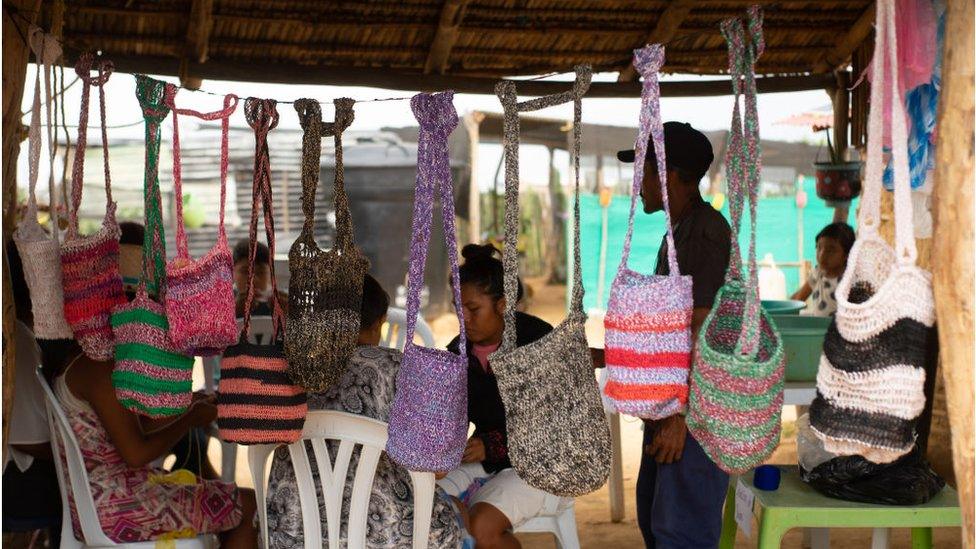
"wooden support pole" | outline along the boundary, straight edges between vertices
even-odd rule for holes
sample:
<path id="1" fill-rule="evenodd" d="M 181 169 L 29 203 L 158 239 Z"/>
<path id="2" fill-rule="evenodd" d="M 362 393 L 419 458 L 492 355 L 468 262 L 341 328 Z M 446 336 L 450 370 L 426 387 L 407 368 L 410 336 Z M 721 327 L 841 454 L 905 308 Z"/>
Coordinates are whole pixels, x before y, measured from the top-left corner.
<path id="1" fill-rule="evenodd" d="M 943 75 L 939 110 L 934 193 L 934 245 L 933 282 L 939 331 L 941 357 L 951 435 L 954 467 L 963 519 L 963 546 L 972 549 L 974 536 L 974 393 L 974 183 L 974 6 L 972 0 L 948 0 L 947 7 Z"/>
<path id="2" fill-rule="evenodd" d="M 467 239 L 468 243 L 481 243 L 481 222 L 480 189 L 477 176 L 479 151 L 478 147 L 480 139 L 480 125 L 484 118 L 484 114 L 479 112 L 472 112 L 463 116 L 462 121 L 467 132 L 469 141 L 469 170 L 468 223 L 468 230 Z"/>
<path id="3" fill-rule="evenodd" d="M 434 72 L 443 75 L 447 67 L 451 51 L 459 36 L 461 24 L 465 14 L 465 10 L 468 0 L 445 0 L 442 8 L 436 33 L 428 54 L 424 69 L 425 75 Z"/>
<path id="4" fill-rule="evenodd" d="M 832 90 L 827 90 L 831 95 L 833 107 L 833 146 L 838 155 L 840 160 L 846 159 L 846 152 L 849 145 L 850 107 L 849 73 L 845 70 L 836 71 L 836 87 Z M 849 217 L 849 203 L 835 206 L 833 222 L 847 222 Z"/>
<path id="5" fill-rule="evenodd" d="M 689 0 L 673 0 L 659 17 L 654 28 L 648 36 L 645 42 L 646 44 L 667 43 L 676 35 L 679 28 L 690 12 L 693 6 L 693 2 Z M 628 63 L 618 75 L 618 82 L 632 82 L 637 80 L 637 72 L 628 58 Z"/>
<path id="6" fill-rule="evenodd" d="M 210 36 L 214 25 L 213 12 L 213 6 L 214 0 L 193 0 L 191 7 L 187 28 L 185 50 L 183 59 L 181 63 L 180 74 L 181 85 L 190 89 L 199 89 L 202 84 L 202 78 L 188 71 L 190 62 L 205 63 L 208 57 Z"/>
<path id="7" fill-rule="evenodd" d="M 3 165 L 2 184 L 3 239 L 2 276 L 2 427 L 3 459 L 6 459 L 7 437 L 14 394 L 15 374 L 15 326 L 16 318 L 9 267 L 6 258 L 6 249 L 13 244 L 10 238 L 16 222 L 16 174 L 20 143 L 26 132 L 21 120 L 22 116 L 21 107 L 30 49 L 26 41 L 30 26 L 35 20 L 40 8 L 40 0 L 5 0 L 3 6 L 2 90 L 3 108 L 2 161 Z"/>
<path id="8" fill-rule="evenodd" d="M 875 18 L 875 4 L 873 3 L 865 10 L 854 24 L 841 38 L 834 46 L 824 53 L 820 61 L 815 65 L 814 72 L 831 71 L 845 65 L 853 51 L 867 38 L 872 31 Z"/>

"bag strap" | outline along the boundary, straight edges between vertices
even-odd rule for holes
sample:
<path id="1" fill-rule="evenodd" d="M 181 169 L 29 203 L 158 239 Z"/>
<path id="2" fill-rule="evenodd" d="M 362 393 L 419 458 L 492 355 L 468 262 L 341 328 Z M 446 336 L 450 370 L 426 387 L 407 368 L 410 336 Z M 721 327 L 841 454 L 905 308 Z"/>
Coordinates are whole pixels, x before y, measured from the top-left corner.
<path id="1" fill-rule="evenodd" d="M 505 232 L 503 250 L 504 284 L 506 303 L 504 332 L 500 350 L 510 350 L 516 346 L 515 313 L 517 302 L 518 270 L 517 244 L 519 224 L 519 152 L 520 112 L 529 112 L 572 101 L 574 105 L 573 142 L 571 154 L 575 179 L 573 241 L 573 257 L 574 263 L 571 314 L 584 314 L 582 304 L 584 291 L 582 281 L 579 236 L 580 215 L 579 192 L 580 175 L 579 170 L 582 129 L 581 117 L 583 96 L 589 88 L 593 70 L 587 65 L 575 66 L 576 77 L 571 90 L 518 103 L 515 81 L 504 80 L 496 85 L 495 91 L 504 108 L 503 139 L 505 166 Z"/>
<path id="2" fill-rule="evenodd" d="M 653 44 L 634 50 L 633 64 L 637 71 L 643 78 L 639 130 L 635 147 L 634 172 L 630 209 L 620 268 L 626 268 L 630 255 L 637 199 L 642 187 L 647 149 L 648 137 L 653 139 L 660 185 L 663 201 L 666 225 L 667 255 L 670 276 L 680 276 L 673 234 L 673 228 L 666 182 L 667 177 L 663 125 L 660 109 L 660 91 L 658 74 L 665 61 L 665 49 L 663 45 Z"/>
<path id="3" fill-rule="evenodd" d="M 29 222 L 37 224 L 36 184 L 38 179 L 41 147 L 40 114 L 41 73 L 44 72 L 45 106 L 47 125 L 46 131 L 48 143 L 49 171 L 48 185 L 49 191 L 49 205 L 52 237 L 55 243 L 59 243 L 59 231 L 57 197 L 54 180 L 55 142 L 52 132 L 52 114 L 54 110 L 51 91 L 52 65 L 62 55 L 62 50 L 57 39 L 36 26 L 31 26 L 29 33 L 30 46 L 34 54 L 37 67 L 29 133 L 29 193 L 25 218 Z"/>
<path id="4" fill-rule="evenodd" d="M 865 169 L 865 179 L 858 222 L 859 235 L 878 237 L 880 222 L 880 199 L 882 186 L 883 162 L 883 147 L 885 84 L 890 87 L 891 113 L 890 117 L 894 184 L 895 245 L 899 265 L 912 266 L 916 264 L 917 256 L 910 190 L 907 145 L 907 130 L 903 104 L 898 84 L 899 76 L 896 23 L 896 10 L 890 0 L 881 0 L 877 3 L 875 56 L 872 62 L 872 75 L 868 135 L 868 156 Z"/>
<path id="5" fill-rule="evenodd" d="M 171 111 L 164 101 L 166 83 L 147 76 L 136 74 L 136 95 L 142 110 L 145 123 L 146 152 L 145 157 L 144 196 L 145 238 L 143 248 L 143 268 L 139 291 L 155 295 L 162 301 L 165 283 L 165 240 L 162 213 L 162 201 L 158 174 L 161 139 L 161 124 Z"/>
<path id="6" fill-rule="evenodd" d="M 225 220 L 226 185 L 229 160 L 229 119 L 238 106 L 239 98 L 234 94 L 225 95 L 222 110 L 205 113 L 190 109 L 176 108 L 175 98 L 179 88 L 173 84 L 165 84 L 164 102 L 173 113 L 173 179 L 176 208 L 177 234 L 176 241 L 178 258 L 183 259 L 190 259 L 184 221 L 180 139 L 179 134 L 178 115 L 188 115 L 206 121 L 221 120 L 220 190 L 218 242 L 226 243 Z"/>
<path id="7" fill-rule="evenodd" d="M 450 134 L 457 127 L 459 119 L 453 103 L 453 90 L 436 94 L 420 93 L 411 99 L 411 108 L 420 126 L 418 142 L 416 186 L 413 211 L 411 251 L 408 275 L 407 302 L 407 326 L 406 339 L 407 345 L 413 345 L 414 334 L 420 307 L 420 297 L 431 231 L 435 188 L 439 187 L 446 249 L 448 253 L 455 310 L 460 326 L 460 350 L 466 349 L 466 339 L 461 301 L 457 251 L 453 187 L 448 140 Z"/>
<path id="8" fill-rule="evenodd" d="M 327 123 L 322 120 L 321 107 L 317 100 L 305 98 L 296 101 L 294 106 L 297 112 L 303 129 L 302 168 L 302 206 L 305 219 L 302 231 L 299 238 L 302 243 L 317 250 L 314 234 L 315 197 L 319 180 L 322 136 L 335 136 L 335 163 L 334 198 L 336 217 L 336 249 L 345 250 L 352 245 L 352 226 L 347 197 L 343 185 L 344 174 L 343 170 L 341 134 L 354 120 L 354 100 L 346 98 L 335 99 L 336 120 L 332 123 Z"/>
<path id="9" fill-rule="evenodd" d="M 257 246 L 257 229 L 259 202 L 263 209 L 264 226 L 272 264 L 270 269 L 272 288 L 272 320 L 275 341 L 280 341 L 284 336 L 283 310 L 278 297 L 278 290 L 273 262 L 275 255 L 275 237 L 271 180 L 270 156 L 267 138 L 269 132 L 277 126 L 279 118 L 275 99 L 261 99 L 250 97 L 245 102 L 245 114 L 248 124 L 255 132 L 255 158 L 249 238 L 248 286 L 244 312 L 244 323 L 241 334 L 242 342 L 249 335 L 251 312 L 255 292 L 254 285 L 254 275 Z"/>
<path id="10" fill-rule="evenodd" d="M 91 52 L 86 52 L 80 56 L 75 66 L 75 70 L 82 83 L 82 89 L 77 141 L 74 161 L 72 167 L 71 204 L 68 210 L 69 215 L 68 238 L 78 237 L 78 212 L 82 198 L 84 174 L 84 155 L 87 143 L 88 113 L 90 93 L 93 86 L 99 89 L 99 100 L 106 199 L 106 218 L 110 215 L 114 215 L 114 202 L 112 198 L 109 165 L 109 156 L 106 120 L 106 111 L 104 87 L 114 71 L 114 65 L 110 60 L 99 57 L 96 65 L 96 56 Z M 93 78 L 90 73 L 94 68 L 99 74 Z"/>

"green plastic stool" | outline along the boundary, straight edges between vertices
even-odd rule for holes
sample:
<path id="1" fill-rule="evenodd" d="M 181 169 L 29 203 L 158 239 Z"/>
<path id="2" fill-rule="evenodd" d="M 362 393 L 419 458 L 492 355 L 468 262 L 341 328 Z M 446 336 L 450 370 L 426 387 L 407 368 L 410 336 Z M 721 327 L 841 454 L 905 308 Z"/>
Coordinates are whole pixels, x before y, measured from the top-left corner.
<path id="1" fill-rule="evenodd" d="M 782 474 L 779 490 L 767 492 L 753 487 L 753 472 L 742 476 L 743 481 L 755 495 L 754 512 L 758 518 L 758 549 L 778 549 L 786 532 L 793 528 L 912 528 L 912 549 L 932 549 L 932 527 L 961 527 L 961 515 L 955 490 L 947 486 L 929 502 L 918 506 L 892 506 L 856 503 L 826 497 L 801 481 L 797 466 L 779 466 Z M 737 530 L 735 519 L 735 488 L 738 478 L 732 476 L 726 501 L 720 549 L 730 549 L 734 547 Z"/>

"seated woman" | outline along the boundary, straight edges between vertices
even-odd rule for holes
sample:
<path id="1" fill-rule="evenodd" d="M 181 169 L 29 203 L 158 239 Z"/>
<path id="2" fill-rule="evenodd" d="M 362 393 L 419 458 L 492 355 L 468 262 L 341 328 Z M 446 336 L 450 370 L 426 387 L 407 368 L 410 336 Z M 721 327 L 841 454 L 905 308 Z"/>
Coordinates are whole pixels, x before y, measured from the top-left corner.
<path id="1" fill-rule="evenodd" d="M 389 297 L 377 281 L 368 273 L 364 279 L 358 347 L 349 361 L 348 368 L 337 386 L 321 394 L 309 394 L 309 410 L 332 410 L 356 414 L 386 422 L 394 398 L 396 378 L 402 355 L 398 350 L 377 347 L 389 304 Z M 369 503 L 366 544 L 368 548 L 395 548 L 410 547 L 412 543 L 413 507 L 412 481 L 407 470 L 391 461 L 384 452 L 379 461 Z M 302 518 L 295 476 L 287 448 L 283 447 L 275 451 L 268 488 L 268 522 L 270 546 L 278 549 L 304 547 Z M 434 503 L 429 542 L 430 547 L 461 547 L 464 537 L 464 531 L 452 502 L 439 491 Z M 340 546 L 347 544 L 347 511 L 358 461 L 357 452 L 352 455 L 344 493 Z M 309 444 L 309 455 L 319 499 L 319 506 L 324 509 L 314 459 Z M 323 544 L 327 539 L 327 528 L 323 511 Z M 338 445 L 332 441 L 328 445 L 331 454 L 337 450 Z"/>
<path id="2" fill-rule="evenodd" d="M 500 345 L 504 328 L 505 305 L 502 262 L 494 256 L 498 250 L 492 245 L 469 244 L 462 249 L 464 263 L 460 268 L 461 294 L 467 340 L 468 372 L 468 418 L 476 429 L 467 444 L 460 468 L 448 474 L 437 483 L 450 495 L 461 498 L 470 509 L 469 530 L 475 539 L 478 548 L 521 547 L 511 530 L 548 510 L 560 511 L 572 503 L 571 499 L 558 497 L 530 486 L 515 473 L 508 456 L 505 411 L 500 395 L 496 378 L 487 359 Z M 551 325 L 538 318 L 522 312 L 516 312 L 516 345 L 522 346 L 540 339 L 552 330 Z M 447 345 L 449 350 L 459 352 L 459 338 Z M 518 299 L 522 299 L 523 289 L 520 281 Z"/>

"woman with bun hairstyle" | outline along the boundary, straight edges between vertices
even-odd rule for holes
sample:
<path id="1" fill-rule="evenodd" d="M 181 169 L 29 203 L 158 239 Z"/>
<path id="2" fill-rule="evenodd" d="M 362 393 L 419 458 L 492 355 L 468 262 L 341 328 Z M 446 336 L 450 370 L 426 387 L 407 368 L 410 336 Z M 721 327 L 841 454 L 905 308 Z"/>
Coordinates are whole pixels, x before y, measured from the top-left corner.
<path id="1" fill-rule="evenodd" d="M 560 511 L 572 503 L 571 499 L 559 497 L 531 487 L 516 474 L 509 460 L 504 406 L 499 391 L 497 381 L 488 358 L 501 345 L 506 304 L 504 296 L 503 269 L 499 251 L 492 245 L 467 244 L 462 250 L 463 263 L 460 267 L 460 289 L 467 341 L 466 354 L 468 358 L 468 419 L 476 427 L 463 454 L 461 467 L 441 478 L 439 484 L 448 494 L 459 498 L 470 509 L 470 531 L 479 548 L 518 548 L 520 544 L 511 531 L 545 511 Z M 516 312 L 516 346 L 522 346 L 540 339 L 552 330 L 552 326 L 543 320 L 523 312 Z M 459 338 L 455 338 L 448 346 L 448 350 L 459 353 Z M 518 300 L 523 298 L 523 287 L 519 280 Z"/>

